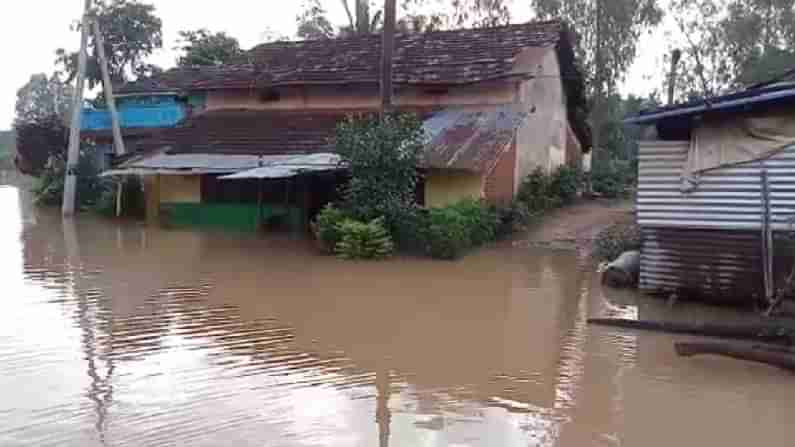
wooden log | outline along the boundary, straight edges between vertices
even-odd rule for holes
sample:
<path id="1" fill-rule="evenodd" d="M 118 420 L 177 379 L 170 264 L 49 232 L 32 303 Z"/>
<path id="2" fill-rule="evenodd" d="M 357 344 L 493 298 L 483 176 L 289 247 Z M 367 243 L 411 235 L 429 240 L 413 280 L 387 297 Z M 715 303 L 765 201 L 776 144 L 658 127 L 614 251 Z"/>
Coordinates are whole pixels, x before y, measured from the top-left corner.
<path id="1" fill-rule="evenodd" d="M 641 255 L 639 251 L 629 251 L 624 253 L 608 265 L 602 276 L 602 283 L 612 287 L 632 287 L 637 286 L 640 268 L 640 259 Z"/>
<path id="2" fill-rule="evenodd" d="M 748 340 L 779 344 L 792 345 L 794 331 L 784 328 L 768 325 L 732 325 L 709 323 L 692 323 L 636 320 L 601 318 L 588 319 L 589 324 L 599 325 L 631 329 L 663 332 L 667 333 L 682 334 L 743 340 Z"/>
<path id="3" fill-rule="evenodd" d="M 676 351 L 679 356 L 688 357 L 699 355 L 714 355 L 755 362 L 771 365 L 788 371 L 795 372 L 795 356 L 791 353 L 761 348 L 757 346 L 746 346 L 741 344 L 721 342 L 723 343 L 709 342 L 681 342 L 675 344 Z"/>

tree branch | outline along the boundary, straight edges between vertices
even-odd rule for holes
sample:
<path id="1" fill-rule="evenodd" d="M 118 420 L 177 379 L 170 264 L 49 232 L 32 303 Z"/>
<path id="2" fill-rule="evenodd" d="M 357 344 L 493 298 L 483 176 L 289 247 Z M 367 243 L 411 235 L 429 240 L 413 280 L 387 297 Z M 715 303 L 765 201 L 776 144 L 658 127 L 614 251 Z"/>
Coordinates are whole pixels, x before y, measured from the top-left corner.
<path id="1" fill-rule="evenodd" d="M 696 71 L 702 84 L 705 103 L 709 104 L 709 97 L 712 96 L 709 84 L 704 74 L 705 70 L 705 67 L 701 59 L 701 54 L 698 48 L 693 41 L 687 31 L 681 18 L 677 18 L 677 22 L 682 33 L 687 40 L 691 48 L 697 67 Z"/>
<path id="2" fill-rule="evenodd" d="M 349 21 L 351 29 L 355 29 L 356 24 L 354 18 L 352 14 L 347 0 L 341 0 Z"/>

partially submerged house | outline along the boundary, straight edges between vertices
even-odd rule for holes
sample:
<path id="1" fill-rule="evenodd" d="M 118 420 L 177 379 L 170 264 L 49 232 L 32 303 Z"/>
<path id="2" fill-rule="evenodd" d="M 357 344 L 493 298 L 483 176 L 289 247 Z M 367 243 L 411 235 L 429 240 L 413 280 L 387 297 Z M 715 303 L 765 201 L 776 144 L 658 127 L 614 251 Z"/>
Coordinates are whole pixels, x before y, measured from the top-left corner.
<path id="1" fill-rule="evenodd" d="M 792 268 L 791 246 L 787 240 L 795 221 L 795 75 L 755 86 L 742 91 L 701 101 L 649 110 L 628 119 L 627 123 L 656 126 L 657 140 L 640 142 L 637 219 L 642 231 L 642 249 L 640 287 L 647 292 L 699 297 L 721 302 L 751 302 L 755 300 L 769 300 L 783 288 Z"/>
<path id="2" fill-rule="evenodd" d="M 379 111 L 380 35 L 366 35 L 337 39 L 263 44 L 250 50 L 234 65 L 170 70 L 159 77 L 119 88 L 120 95 L 172 95 L 193 105 L 184 122 L 156 133 L 144 146 L 147 150 L 117 166 L 110 174 L 144 175 L 151 214 L 164 210 L 176 220 L 222 224 L 231 219 L 244 228 L 261 217 L 258 202 L 268 203 L 268 214 L 302 222 L 333 196 L 339 178 L 333 143 L 336 124 L 350 115 Z M 396 35 L 394 58 L 394 102 L 399 111 L 416 112 L 423 118 L 429 140 L 423 159 L 420 201 L 429 206 L 445 205 L 468 197 L 506 203 L 514 197 L 523 178 L 538 167 L 548 172 L 565 163 L 577 164 L 590 147 L 590 137 L 585 120 L 584 84 L 575 60 L 571 34 L 561 22 L 540 22 L 486 29 Z"/>

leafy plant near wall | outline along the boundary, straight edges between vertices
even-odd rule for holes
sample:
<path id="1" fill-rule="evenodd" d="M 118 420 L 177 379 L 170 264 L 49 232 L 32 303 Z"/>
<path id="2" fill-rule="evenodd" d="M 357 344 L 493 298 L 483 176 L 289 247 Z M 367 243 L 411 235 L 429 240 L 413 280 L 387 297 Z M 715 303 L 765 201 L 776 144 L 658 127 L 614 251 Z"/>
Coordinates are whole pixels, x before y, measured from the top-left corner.
<path id="1" fill-rule="evenodd" d="M 425 136 L 420 122 L 414 114 L 393 114 L 380 119 L 376 117 L 362 117 L 348 119 L 338 126 L 335 139 L 336 149 L 348 167 L 351 177 L 344 193 L 344 201 L 343 206 L 350 216 L 359 221 L 367 221 L 384 216 L 384 224 L 392 234 L 402 234 L 401 226 L 409 224 L 416 212 L 415 191 L 418 179 L 417 167 L 424 144 Z"/>
<path id="2" fill-rule="evenodd" d="M 360 222 L 350 219 L 346 219 L 336 225 L 336 230 L 340 238 L 335 248 L 336 254 L 344 259 L 383 259 L 392 255 L 394 251 L 394 244 L 390 235 L 384 225 L 384 218 L 380 217 L 366 223 Z"/>
<path id="3" fill-rule="evenodd" d="M 572 203 L 576 198 L 582 183 L 582 175 L 578 169 L 563 165 L 555 170 L 551 175 L 547 175 L 542 169 L 538 168 L 524 179 L 517 195 L 517 201 L 525 206 L 531 214 L 538 215 L 555 208 Z"/>
<path id="4" fill-rule="evenodd" d="M 451 260 L 459 258 L 472 249 L 496 241 L 498 236 L 498 231 L 502 222 L 496 208 L 477 201 L 468 199 L 446 207 L 428 209 L 422 232 L 426 253 L 433 258 Z"/>

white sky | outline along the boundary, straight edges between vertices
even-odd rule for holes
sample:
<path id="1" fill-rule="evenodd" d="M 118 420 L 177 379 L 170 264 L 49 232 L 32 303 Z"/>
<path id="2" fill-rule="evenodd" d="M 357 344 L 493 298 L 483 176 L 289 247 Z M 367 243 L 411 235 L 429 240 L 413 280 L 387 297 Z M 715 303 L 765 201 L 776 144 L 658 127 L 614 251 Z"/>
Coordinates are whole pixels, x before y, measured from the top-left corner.
<path id="1" fill-rule="evenodd" d="M 43 72 L 50 74 L 54 68 L 55 50 L 60 47 L 75 51 L 79 44 L 79 34 L 70 31 L 69 25 L 81 15 L 83 0 L 4 0 L 4 11 L 0 16 L 0 45 L 4 59 L 3 67 L 0 71 L 0 129 L 10 128 L 13 118 L 17 89 L 26 83 L 31 74 Z M 295 18 L 300 8 L 301 0 L 148 0 L 156 6 L 156 13 L 163 20 L 164 46 L 150 61 L 167 69 L 175 65 L 176 55 L 174 51 L 178 31 L 205 27 L 213 31 L 224 31 L 238 39 L 245 49 L 260 43 L 264 33 L 269 30 L 290 37 L 295 33 Z M 624 91 L 643 95 L 658 85 L 645 81 L 644 77 L 658 72 L 656 61 L 661 54 L 658 36 L 644 37 L 639 59 L 628 78 Z M 513 0 L 512 14 L 516 22 L 529 20 L 532 16 L 529 0 Z M 347 19 L 339 1 L 325 0 L 331 20 L 338 25 L 346 23 Z"/>

